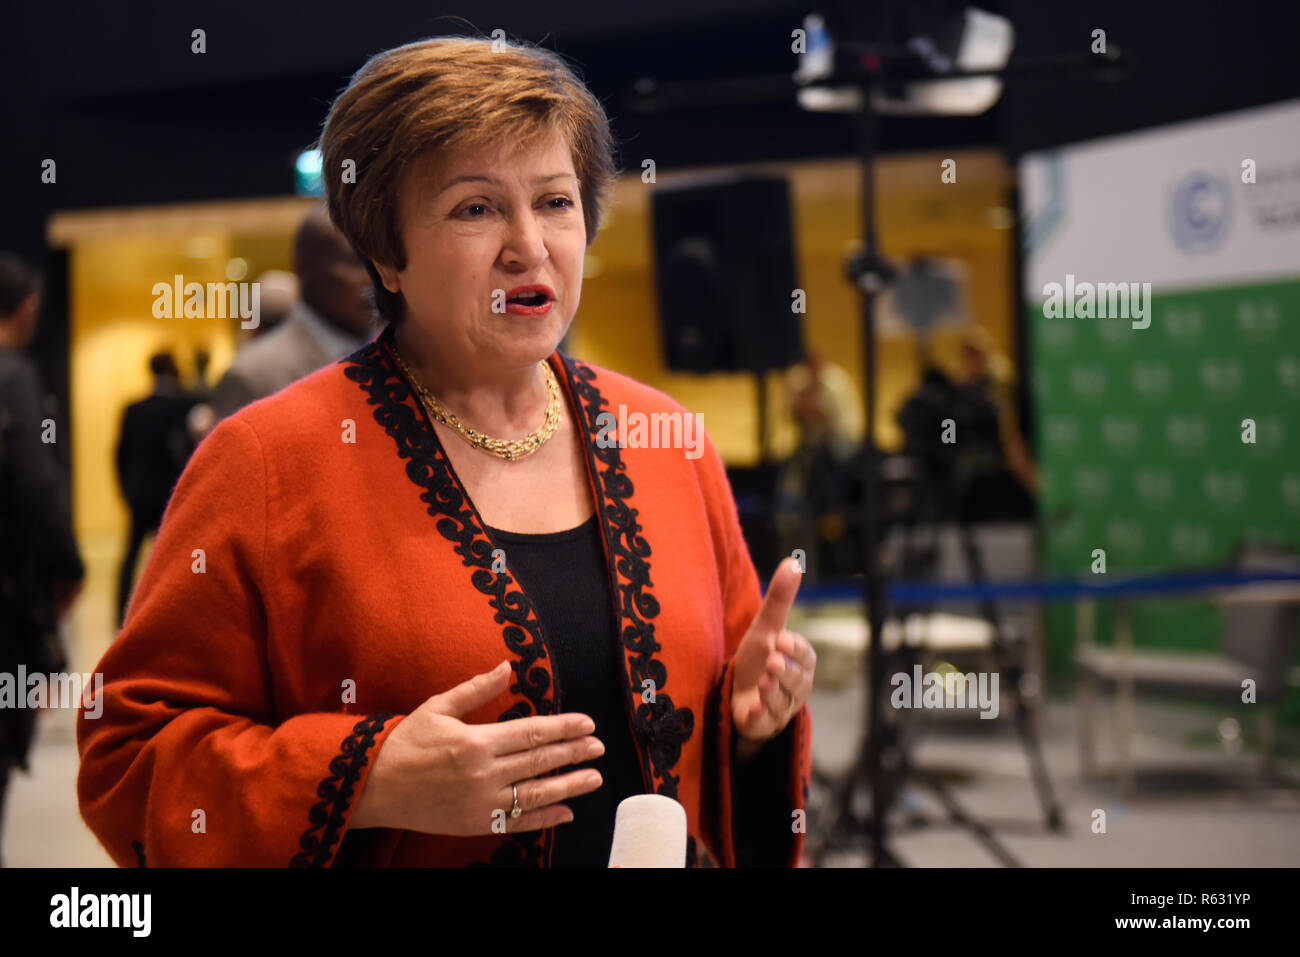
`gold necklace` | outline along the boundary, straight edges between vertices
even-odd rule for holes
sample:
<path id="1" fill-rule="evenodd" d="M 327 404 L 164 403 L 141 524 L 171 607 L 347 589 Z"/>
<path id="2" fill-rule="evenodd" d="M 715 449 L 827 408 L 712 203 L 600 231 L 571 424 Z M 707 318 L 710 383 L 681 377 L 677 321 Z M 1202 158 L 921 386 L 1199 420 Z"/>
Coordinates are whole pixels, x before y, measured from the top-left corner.
<path id="1" fill-rule="evenodd" d="M 553 371 L 547 361 L 538 362 L 545 376 L 549 398 L 545 420 L 542 426 L 524 438 L 509 440 L 492 438 L 465 426 L 448 410 L 419 382 L 403 360 L 394 345 L 393 354 L 399 366 L 414 385 L 431 417 L 452 429 L 463 439 L 476 448 L 501 458 L 512 461 L 533 453 L 554 435 L 560 420 L 559 386 Z"/>

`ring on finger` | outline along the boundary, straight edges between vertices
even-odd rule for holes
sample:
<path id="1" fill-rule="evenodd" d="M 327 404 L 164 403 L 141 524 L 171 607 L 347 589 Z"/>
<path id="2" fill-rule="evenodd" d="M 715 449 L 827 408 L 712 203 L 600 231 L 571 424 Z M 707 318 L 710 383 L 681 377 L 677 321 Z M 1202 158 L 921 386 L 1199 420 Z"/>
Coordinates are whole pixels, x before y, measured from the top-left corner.
<path id="1" fill-rule="evenodd" d="M 512 806 L 510 816 L 513 820 L 521 816 L 522 810 L 518 800 L 517 784 L 512 786 Z"/>

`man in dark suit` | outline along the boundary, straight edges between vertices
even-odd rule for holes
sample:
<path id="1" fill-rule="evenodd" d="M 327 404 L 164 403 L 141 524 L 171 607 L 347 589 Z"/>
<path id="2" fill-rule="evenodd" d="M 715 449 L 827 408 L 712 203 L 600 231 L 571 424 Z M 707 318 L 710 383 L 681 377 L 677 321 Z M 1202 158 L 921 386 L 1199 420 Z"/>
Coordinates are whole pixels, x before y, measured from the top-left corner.
<path id="1" fill-rule="evenodd" d="M 20 665 L 33 675 L 62 672 L 67 666 L 56 628 L 78 593 L 85 572 L 73 534 L 66 480 L 50 439 L 58 437 L 60 424 L 45 410 L 37 369 L 22 353 L 34 337 L 41 305 L 42 279 L 32 266 L 18 257 L 0 253 L 0 672 L 15 676 Z M 27 770 L 27 756 L 35 726 L 35 709 L 23 707 L 0 707 L 0 823 L 9 773 L 14 766 Z"/>
<path id="2" fill-rule="evenodd" d="M 217 385 L 210 405 L 217 419 L 226 417 L 252 401 L 270 395 L 328 363 L 343 358 L 362 346 L 378 330 L 370 296 L 371 282 L 366 269 L 341 233 L 333 226 L 323 205 L 313 208 L 298 229 L 294 243 L 294 267 L 300 282 L 300 296 L 278 327 L 244 346 Z"/>
<path id="3" fill-rule="evenodd" d="M 119 576 L 118 607 L 119 626 L 123 621 L 133 582 L 135 567 L 144 538 L 158 529 L 169 497 L 193 449 L 187 429 L 187 416 L 195 400 L 182 389 L 175 360 L 170 353 L 162 352 L 150 358 L 150 369 L 154 377 L 154 389 L 151 395 L 128 406 L 124 411 L 116 453 L 117 472 L 120 486 L 131 513 L 129 537 Z"/>

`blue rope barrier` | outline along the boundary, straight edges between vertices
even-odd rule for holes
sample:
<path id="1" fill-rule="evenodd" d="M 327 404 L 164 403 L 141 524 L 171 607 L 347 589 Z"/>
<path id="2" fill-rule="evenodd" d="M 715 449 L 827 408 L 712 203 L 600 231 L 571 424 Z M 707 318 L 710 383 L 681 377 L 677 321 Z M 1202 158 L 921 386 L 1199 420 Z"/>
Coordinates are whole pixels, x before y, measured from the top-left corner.
<path id="1" fill-rule="evenodd" d="M 887 594 L 891 603 L 899 605 L 965 601 L 1069 600 L 1084 597 L 1117 597 L 1185 593 L 1263 583 L 1300 583 L 1300 573 L 1282 572 L 1262 572 L 1240 573 L 1211 571 L 1125 578 L 1098 577 L 1094 579 L 1058 579 L 1003 582 L 946 584 L 927 582 L 897 582 L 889 586 Z M 861 599 L 862 586 L 854 581 L 801 586 L 798 603 L 812 604 Z"/>

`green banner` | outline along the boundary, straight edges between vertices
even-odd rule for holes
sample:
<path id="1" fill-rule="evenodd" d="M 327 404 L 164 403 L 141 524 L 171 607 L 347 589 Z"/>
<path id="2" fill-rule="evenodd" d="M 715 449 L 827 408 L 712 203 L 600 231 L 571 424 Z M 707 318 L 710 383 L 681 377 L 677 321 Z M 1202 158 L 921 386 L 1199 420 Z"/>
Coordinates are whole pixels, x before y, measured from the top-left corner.
<path id="1" fill-rule="evenodd" d="M 1300 458 L 1291 435 L 1300 409 L 1300 280 L 1154 295 L 1147 329 L 1118 318 L 1048 318 L 1040 301 L 1029 304 L 1038 454 L 1043 483 L 1040 507 L 1046 574 L 1084 577 L 1098 568 L 1097 549 L 1103 550 L 1107 575 L 1228 567 L 1235 548 L 1245 540 L 1300 547 Z M 1134 641 L 1140 646 L 1212 651 L 1220 647 L 1220 616 L 1211 604 L 1179 598 L 1133 605 Z M 1073 649 L 1073 610 L 1056 605 L 1048 609 L 1048 673 L 1067 673 Z M 1282 719 L 1300 724 L 1300 693 L 1293 692 L 1284 704 Z M 1109 640 L 1111 610 L 1099 608 L 1099 639 Z"/>

